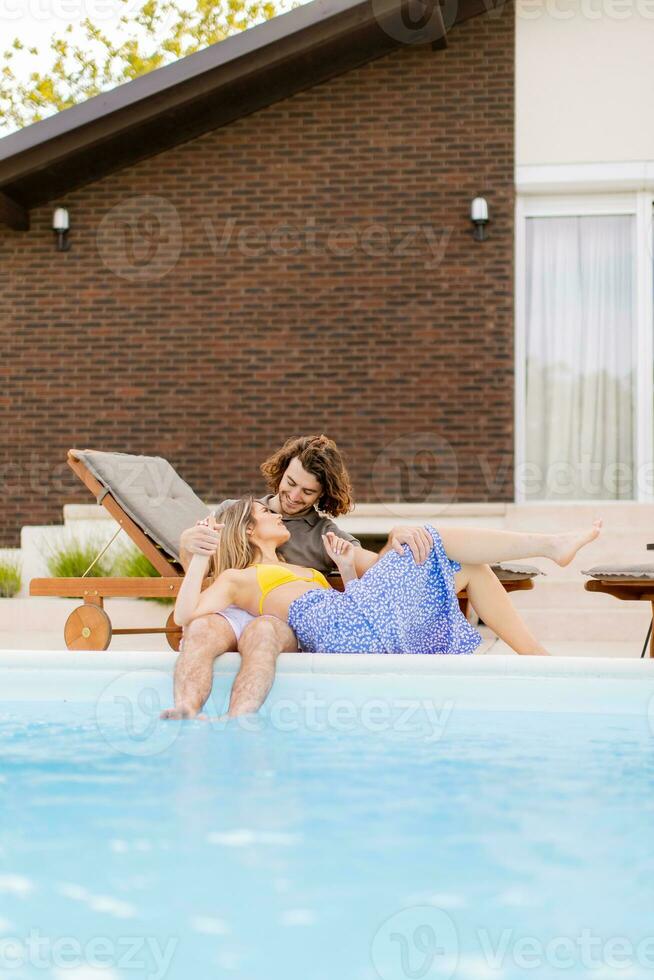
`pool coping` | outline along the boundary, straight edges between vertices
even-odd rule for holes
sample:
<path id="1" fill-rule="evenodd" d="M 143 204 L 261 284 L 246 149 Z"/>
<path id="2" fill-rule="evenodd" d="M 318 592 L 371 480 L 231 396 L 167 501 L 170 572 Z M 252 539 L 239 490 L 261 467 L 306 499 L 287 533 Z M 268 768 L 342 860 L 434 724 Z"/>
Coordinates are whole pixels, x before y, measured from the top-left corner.
<path id="1" fill-rule="evenodd" d="M 480 677 L 484 676 L 549 678 L 576 677 L 611 678 L 633 680 L 654 676 L 654 660 L 637 658 L 583 657 L 546 657 L 510 655 L 432 656 L 385 654 L 371 654 L 365 655 L 284 653 L 277 660 L 277 672 L 284 674 L 373 674 L 455 676 Z M 154 670 L 173 672 L 177 654 L 172 651 L 128 651 L 8 650 L 0 650 L 0 670 L 94 670 L 131 671 Z M 239 653 L 226 653 L 216 659 L 214 675 L 234 674 L 240 665 Z"/>

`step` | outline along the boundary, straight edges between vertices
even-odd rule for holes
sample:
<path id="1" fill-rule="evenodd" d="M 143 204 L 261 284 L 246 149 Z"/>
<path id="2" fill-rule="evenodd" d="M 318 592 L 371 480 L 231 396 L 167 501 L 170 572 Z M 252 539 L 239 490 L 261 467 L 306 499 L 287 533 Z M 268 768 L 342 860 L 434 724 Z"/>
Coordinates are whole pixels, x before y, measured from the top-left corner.
<path id="1" fill-rule="evenodd" d="M 614 610 L 617 612 L 618 608 L 627 609 L 640 605 L 639 601 L 620 600 L 606 593 L 588 592 L 584 587 L 589 578 L 579 575 L 574 581 L 558 580 L 541 577 L 534 578 L 534 586 L 532 590 L 518 591 L 511 593 L 511 599 L 515 607 L 521 609 L 552 608 L 582 611 L 592 613 L 598 609 Z"/>
<path id="2" fill-rule="evenodd" d="M 20 632 L 43 631 L 62 632 L 67 618 L 73 610 L 84 603 L 79 599 L 67 599 L 55 597 L 18 597 L 11 599 L 0 598 L 0 633 L 12 631 Z M 104 606 L 114 627 L 128 628 L 164 626 L 173 606 L 142 599 L 106 599 Z"/>
<path id="3" fill-rule="evenodd" d="M 95 504 L 66 504 L 63 508 L 63 513 L 64 525 L 76 525 L 81 521 L 108 521 L 113 522 L 113 519 L 109 513 L 103 506 Z"/>
<path id="4" fill-rule="evenodd" d="M 506 526 L 516 530 L 536 530 L 535 524 L 548 524 L 547 530 L 555 530 L 566 523 L 568 529 L 588 524 L 600 517 L 607 523 L 620 524 L 624 526 L 646 524 L 649 520 L 649 525 L 654 531 L 654 503 L 643 503 L 633 500 L 591 500 L 579 502 L 575 501 L 566 502 L 542 501 L 520 504 L 506 503 Z"/>
<path id="5" fill-rule="evenodd" d="M 21 530 L 22 582 L 20 596 L 29 596 L 29 583 L 32 578 L 49 577 L 49 572 L 45 556 L 49 548 L 72 538 L 82 542 L 91 539 L 97 542 L 99 551 L 106 542 L 108 542 L 119 526 L 113 519 L 101 520 L 80 520 L 73 525 L 24 526 Z M 118 536 L 112 548 L 128 542 L 127 536 L 124 532 Z"/>
<path id="6" fill-rule="evenodd" d="M 27 652 L 39 650 L 58 651 L 67 651 L 63 631 L 41 631 L 22 631 L 18 632 L 0 631 L 0 651 L 7 650 L 19 650 Z M 133 659 L 137 660 L 141 651 L 156 651 L 176 657 L 163 634 L 142 634 L 140 635 L 128 635 L 112 636 L 108 652 L 113 654 L 122 651 L 130 651 Z M 102 651 L 92 651 L 100 656 Z"/>
<path id="7" fill-rule="evenodd" d="M 555 657 L 594 657 L 632 659 L 638 659 L 642 647 L 630 642 L 613 641 L 613 642 L 585 640 L 571 642 L 554 640 L 548 643 L 547 648 L 549 654 Z M 492 656 L 501 655 L 509 655 L 515 652 L 502 641 L 498 639 L 485 653 Z"/>
<path id="8" fill-rule="evenodd" d="M 538 639 L 545 643 L 550 640 L 581 641 L 632 642 L 642 647 L 651 617 L 651 606 L 647 603 L 631 603 L 633 608 L 625 609 L 617 601 L 614 609 L 603 608 L 591 611 L 578 611 L 555 607 L 544 609 L 521 609 L 520 614 L 527 626 Z"/>

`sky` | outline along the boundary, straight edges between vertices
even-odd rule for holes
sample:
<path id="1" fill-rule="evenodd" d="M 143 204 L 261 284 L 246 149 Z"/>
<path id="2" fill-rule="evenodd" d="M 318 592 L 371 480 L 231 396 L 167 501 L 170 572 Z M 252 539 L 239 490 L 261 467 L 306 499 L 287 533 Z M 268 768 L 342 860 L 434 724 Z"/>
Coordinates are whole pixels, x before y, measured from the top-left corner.
<path id="1" fill-rule="evenodd" d="M 14 38 L 18 38 L 23 44 L 38 48 L 40 56 L 38 63 L 38 69 L 45 72 L 52 62 L 50 51 L 53 36 L 63 36 L 69 24 L 73 27 L 72 38 L 82 39 L 81 23 L 87 18 L 116 41 L 125 37 L 125 28 L 120 25 L 120 17 L 136 12 L 142 6 L 143 0 L 0 0 L 0 55 L 12 45 Z M 27 53 L 16 52 L 12 60 L 13 71 L 20 79 L 26 79 L 35 66 L 35 59 Z M 275 0 L 280 12 L 290 8 L 291 0 Z M 12 129 L 0 128 L 0 135 L 6 135 Z M 195 6 L 192 0 L 186 0 L 191 6 Z"/>
<path id="2" fill-rule="evenodd" d="M 117 34 L 119 17 L 137 8 L 138 4 L 128 0 L 126 4 L 117 0 L 0 0 L 0 35 L 4 50 L 15 36 L 25 43 L 34 45 L 45 50 L 49 47 L 53 34 L 62 34 L 68 25 L 72 23 L 75 33 L 83 20 L 87 17 L 113 34 Z"/>

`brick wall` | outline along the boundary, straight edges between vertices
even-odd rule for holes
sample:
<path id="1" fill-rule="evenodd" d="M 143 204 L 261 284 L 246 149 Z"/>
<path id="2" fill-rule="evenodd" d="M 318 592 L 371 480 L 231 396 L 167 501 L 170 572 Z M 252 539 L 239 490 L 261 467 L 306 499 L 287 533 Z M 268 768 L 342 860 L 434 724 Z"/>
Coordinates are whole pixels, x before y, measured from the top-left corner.
<path id="1" fill-rule="evenodd" d="M 34 210 L 29 234 L 0 229 L 0 320 L 3 354 L 0 545 L 16 545 L 22 524 L 59 522 L 63 502 L 92 500 L 63 465 L 69 446 L 166 455 L 201 495 L 212 498 L 258 487 L 258 463 L 287 436 L 314 431 L 330 433 L 346 451 L 358 500 L 507 500 L 512 498 L 513 400 L 513 9 L 509 7 L 454 28 L 446 51 L 409 47 L 54 201 L 70 208 L 72 249 L 57 254 L 50 229 L 52 205 Z M 474 243 L 468 218 L 470 199 L 480 191 L 488 198 L 492 222 L 487 243 Z"/>

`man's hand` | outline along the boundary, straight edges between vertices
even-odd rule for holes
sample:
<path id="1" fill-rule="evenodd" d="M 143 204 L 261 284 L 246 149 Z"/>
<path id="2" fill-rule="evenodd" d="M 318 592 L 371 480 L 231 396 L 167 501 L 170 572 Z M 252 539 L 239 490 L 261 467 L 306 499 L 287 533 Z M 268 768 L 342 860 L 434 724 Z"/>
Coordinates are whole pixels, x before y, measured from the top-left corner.
<path id="1" fill-rule="evenodd" d="M 380 554 L 384 554 L 392 549 L 403 555 L 403 545 L 407 543 L 417 564 L 423 564 L 434 546 L 434 542 L 430 534 L 424 527 L 406 526 L 399 526 L 392 529 L 389 535 L 387 543 Z"/>
<path id="2" fill-rule="evenodd" d="M 198 555 L 209 558 L 215 554 L 220 541 L 220 531 L 224 525 L 216 523 L 213 513 L 206 518 L 197 522 L 195 526 L 183 531 L 180 537 L 180 549 L 183 554 Z"/>

